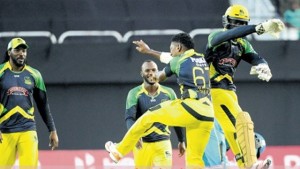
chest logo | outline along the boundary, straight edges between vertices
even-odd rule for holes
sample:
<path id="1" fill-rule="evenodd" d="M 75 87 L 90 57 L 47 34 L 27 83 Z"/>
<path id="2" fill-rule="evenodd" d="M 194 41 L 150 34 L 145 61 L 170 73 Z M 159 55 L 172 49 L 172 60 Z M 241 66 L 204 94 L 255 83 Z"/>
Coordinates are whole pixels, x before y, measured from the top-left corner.
<path id="1" fill-rule="evenodd" d="M 26 76 L 24 78 L 24 83 L 28 85 L 32 85 L 32 81 L 31 81 L 30 77 Z"/>

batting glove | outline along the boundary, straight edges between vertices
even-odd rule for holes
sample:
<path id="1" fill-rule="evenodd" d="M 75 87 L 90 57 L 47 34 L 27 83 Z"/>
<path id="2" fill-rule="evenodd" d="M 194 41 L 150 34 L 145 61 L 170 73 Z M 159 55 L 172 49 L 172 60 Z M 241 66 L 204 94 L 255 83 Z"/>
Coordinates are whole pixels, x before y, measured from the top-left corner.
<path id="1" fill-rule="evenodd" d="M 255 28 L 258 35 L 265 34 L 263 33 L 268 33 L 276 38 L 279 38 L 279 35 L 280 33 L 285 27 L 284 23 L 279 19 L 272 19 L 268 20 L 262 23 L 258 24 Z"/>
<path id="2" fill-rule="evenodd" d="M 272 76 L 270 68 L 269 68 L 268 64 L 262 63 L 263 64 L 259 64 L 256 66 L 252 66 L 250 71 L 250 75 L 257 75 L 258 78 L 264 81 L 268 81 L 267 82 L 271 79 Z"/>

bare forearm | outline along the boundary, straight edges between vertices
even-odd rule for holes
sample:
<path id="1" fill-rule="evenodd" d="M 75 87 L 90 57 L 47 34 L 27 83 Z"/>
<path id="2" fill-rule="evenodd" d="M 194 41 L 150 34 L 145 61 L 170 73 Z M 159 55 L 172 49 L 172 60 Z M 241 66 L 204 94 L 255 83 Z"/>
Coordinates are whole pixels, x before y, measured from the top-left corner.
<path id="1" fill-rule="evenodd" d="M 149 55 L 159 60 L 160 60 L 160 57 L 161 53 L 162 52 L 151 49 L 148 49 L 150 50 L 147 50 L 145 54 Z"/>

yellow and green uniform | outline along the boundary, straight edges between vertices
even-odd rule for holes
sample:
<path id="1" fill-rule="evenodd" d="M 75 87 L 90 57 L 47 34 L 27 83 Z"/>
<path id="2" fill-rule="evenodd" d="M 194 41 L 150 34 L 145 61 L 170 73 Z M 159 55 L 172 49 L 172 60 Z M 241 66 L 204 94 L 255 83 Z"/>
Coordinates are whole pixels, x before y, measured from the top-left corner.
<path id="1" fill-rule="evenodd" d="M 164 69 L 167 76 L 176 75 L 181 91 L 181 99 L 166 101 L 151 108 L 138 119 L 130 128 L 121 142 L 117 144 L 117 150 L 123 155 L 125 155 L 132 151 L 137 141 L 148 133 L 147 132 L 152 126 L 156 122 L 164 124 L 168 126 L 178 126 L 186 128 L 187 153 L 186 158 L 186 165 L 189 167 L 200 167 L 204 167 L 204 163 L 202 158 L 207 144 L 209 140 L 210 132 L 213 127 L 214 115 L 209 92 L 210 87 L 208 66 L 202 54 L 198 54 L 192 48 L 191 50 L 186 51 L 181 55 L 174 57 Z"/>
<path id="2" fill-rule="evenodd" d="M 20 161 L 20 166 L 37 166 L 38 158 L 38 140 L 36 132 L 36 123 L 34 119 L 34 101 L 35 101 L 41 116 L 50 131 L 56 130 L 52 116 L 50 112 L 47 98 L 45 85 L 39 71 L 27 65 L 19 72 L 13 72 L 9 62 L 6 62 L 0 65 L 0 129 L 2 134 L 3 140 L 0 144 L 0 166 L 10 166 L 14 164 L 17 153 Z"/>
<path id="3" fill-rule="evenodd" d="M 211 92 L 215 114 L 217 120 L 221 126 L 227 140 L 234 154 L 239 166 L 243 166 L 243 156 L 240 148 L 238 143 L 236 139 L 236 130 L 235 126 L 236 118 L 238 113 L 243 112 L 239 105 L 237 96 L 235 92 L 236 91 L 236 87 L 234 83 L 234 75 L 239 64 L 242 59 L 252 65 L 257 65 L 261 63 L 267 63 L 262 57 L 258 55 L 249 42 L 244 37 L 249 34 L 256 32 L 254 25 L 242 26 L 238 27 L 228 30 L 224 30 L 216 31 L 210 34 L 208 38 L 208 43 L 206 51 L 206 59 L 209 64 L 210 68 Z"/>
<path id="4" fill-rule="evenodd" d="M 135 166 L 144 168 L 148 167 L 159 166 L 172 166 L 172 148 L 170 138 L 170 132 L 167 126 L 163 124 L 159 123 L 154 123 L 153 126 L 145 133 L 150 133 L 142 137 L 143 143 L 141 150 L 136 148 L 133 150 L 134 156 Z M 174 91 L 170 88 L 162 85 L 158 85 L 158 88 L 155 96 L 149 95 L 148 91 L 144 87 L 144 83 L 130 90 L 127 97 L 126 106 L 125 118 L 127 129 L 130 129 L 137 119 L 140 117 L 150 108 L 168 100 L 172 100 L 176 99 L 176 95 Z M 183 142 L 184 140 L 182 128 L 176 126 L 175 129 L 179 142 Z"/>

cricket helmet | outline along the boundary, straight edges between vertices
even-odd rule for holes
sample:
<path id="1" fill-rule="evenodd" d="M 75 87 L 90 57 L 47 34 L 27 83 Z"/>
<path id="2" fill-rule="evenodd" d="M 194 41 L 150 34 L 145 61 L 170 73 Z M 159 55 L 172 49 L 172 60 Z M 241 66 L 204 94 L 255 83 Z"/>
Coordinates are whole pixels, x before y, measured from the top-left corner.
<path id="1" fill-rule="evenodd" d="M 242 25 L 247 25 L 250 20 L 249 12 L 248 12 L 247 8 L 241 5 L 235 4 L 237 5 L 231 5 L 226 11 L 222 18 L 223 22 L 223 24 L 224 28 L 229 29 Z"/>
<path id="2" fill-rule="evenodd" d="M 256 155 L 258 159 L 259 158 L 261 154 L 265 151 L 266 146 L 266 142 L 262 135 L 259 134 L 255 132 L 254 136 L 255 138 L 255 143 L 256 153 L 257 151 Z"/>

